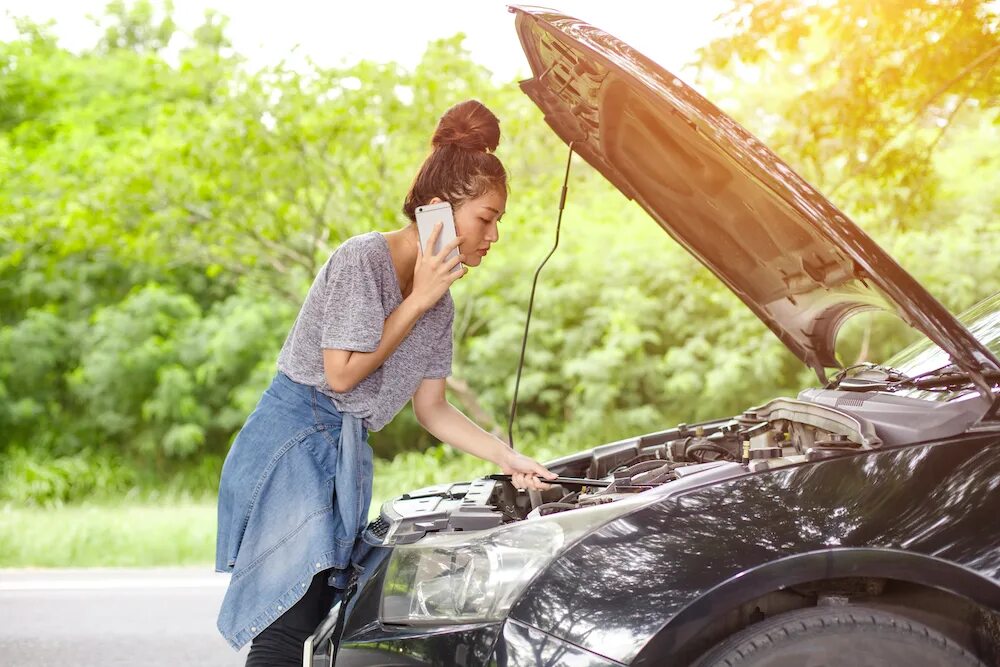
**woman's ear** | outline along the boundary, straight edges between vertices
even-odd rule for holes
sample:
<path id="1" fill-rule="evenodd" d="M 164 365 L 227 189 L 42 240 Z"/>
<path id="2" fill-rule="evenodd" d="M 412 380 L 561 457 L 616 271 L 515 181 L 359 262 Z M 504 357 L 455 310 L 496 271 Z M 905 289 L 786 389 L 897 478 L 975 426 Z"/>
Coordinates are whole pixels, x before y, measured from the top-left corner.
<path id="1" fill-rule="evenodd" d="M 442 202 L 443 200 L 438 197 L 433 197 L 428 203 L 428 205 L 430 205 Z"/>

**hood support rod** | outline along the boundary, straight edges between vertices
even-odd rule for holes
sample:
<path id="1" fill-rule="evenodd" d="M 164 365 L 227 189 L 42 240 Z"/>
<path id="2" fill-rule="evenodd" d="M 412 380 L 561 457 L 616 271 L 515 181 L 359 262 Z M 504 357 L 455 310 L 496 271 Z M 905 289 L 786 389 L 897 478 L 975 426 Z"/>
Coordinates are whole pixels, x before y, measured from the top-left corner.
<path id="1" fill-rule="evenodd" d="M 555 238 L 555 242 L 552 249 L 536 270 L 532 286 L 517 371 L 514 391 L 508 423 L 508 444 L 514 450 L 513 425 L 516 414 L 518 392 L 523 366 L 532 310 L 539 276 L 542 269 L 558 247 L 562 217 L 568 193 L 568 180 L 575 141 L 569 141 L 569 150 L 559 204 Z"/>

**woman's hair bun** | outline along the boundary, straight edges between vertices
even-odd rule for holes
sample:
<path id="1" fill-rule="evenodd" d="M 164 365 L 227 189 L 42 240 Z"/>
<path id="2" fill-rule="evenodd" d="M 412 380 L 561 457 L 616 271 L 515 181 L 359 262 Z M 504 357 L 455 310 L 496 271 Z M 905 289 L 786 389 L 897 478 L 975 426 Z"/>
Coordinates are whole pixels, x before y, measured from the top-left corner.
<path id="1" fill-rule="evenodd" d="M 508 176 L 503 165 L 494 152 L 500 140 L 499 121 L 493 113 L 477 100 L 467 100 L 448 109 L 441 118 L 432 139 L 433 148 L 418 171 L 404 201 L 402 211 L 411 222 L 416 220 L 415 209 L 436 197 L 449 202 L 456 209 L 469 200 L 491 191 L 506 194 L 508 190 Z"/>
<path id="2" fill-rule="evenodd" d="M 500 139 L 500 131 L 498 118 L 478 100 L 467 100 L 448 109 L 441 118 L 432 139 L 432 144 L 435 149 L 448 145 L 452 145 L 466 150 L 492 152 L 496 150 Z"/>

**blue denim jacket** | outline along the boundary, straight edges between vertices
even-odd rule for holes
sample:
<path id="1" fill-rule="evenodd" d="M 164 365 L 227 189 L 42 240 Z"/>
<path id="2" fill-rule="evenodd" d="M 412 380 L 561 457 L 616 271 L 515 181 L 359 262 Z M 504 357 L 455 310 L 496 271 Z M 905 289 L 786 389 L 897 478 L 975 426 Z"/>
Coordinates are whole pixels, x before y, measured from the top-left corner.
<path id="1" fill-rule="evenodd" d="M 371 495 L 372 451 L 367 442 L 367 431 L 358 417 L 339 412 L 329 398 L 312 387 L 296 383 L 279 371 L 236 437 L 224 463 L 219 488 L 215 571 L 233 573 L 218 616 L 218 629 L 233 648 L 240 649 L 304 595 L 315 573 L 331 568 L 330 583 L 344 582 L 355 541 L 365 526 Z"/>

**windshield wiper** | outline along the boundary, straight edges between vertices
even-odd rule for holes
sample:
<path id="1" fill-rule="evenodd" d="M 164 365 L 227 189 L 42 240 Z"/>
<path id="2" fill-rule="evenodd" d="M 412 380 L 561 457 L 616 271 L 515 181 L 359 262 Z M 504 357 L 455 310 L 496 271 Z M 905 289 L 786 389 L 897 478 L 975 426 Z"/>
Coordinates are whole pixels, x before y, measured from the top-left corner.
<path id="1" fill-rule="evenodd" d="M 981 377 L 992 386 L 1000 385 L 1000 370 L 984 370 L 975 376 L 951 364 L 911 377 L 897 369 L 872 363 L 866 362 L 842 369 L 826 384 L 825 389 L 839 389 L 849 391 L 895 391 L 899 389 L 949 390 L 964 388 L 974 384 L 977 377 Z M 876 378 L 858 377 L 869 373 L 881 374 Z M 853 375 L 848 375 L 851 370 L 864 369 Z"/>
<path id="2" fill-rule="evenodd" d="M 911 379 L 903 372 L 893 368 L 869 362 L 863 362 L 842 369 L 825 385 L 824 389 L 839 389 L 849 391 L 876 391 L 884 389 L 895 383 L 907 381 Z M 863 378 L 858 376 L 868 373 L 879 373 L 877 379 Z M 853 375 L 848 375 L 851 370 L 864 369 Z"/>
<path id="3" fill-rule="evenodd" d="M 976 376 L 966 371 L 960 370 L 952 364 L 922 374 L 915 377 L 902 379 L 888 384 L 887 389 L 891 391 L 902 388 L 912 388 L 930 390 L 948 390 L 964 388 L 974 384 L 975 379 L 980 376 L 991 386 L 1000 386 L 1000 370 L 983 370 Z"/>

